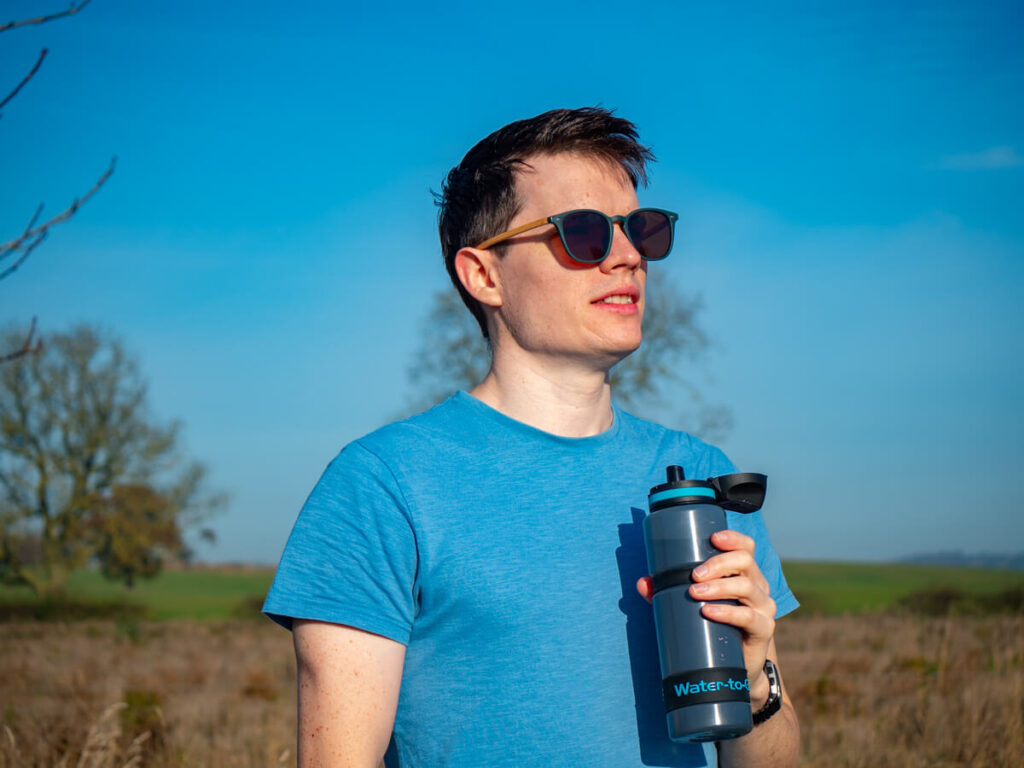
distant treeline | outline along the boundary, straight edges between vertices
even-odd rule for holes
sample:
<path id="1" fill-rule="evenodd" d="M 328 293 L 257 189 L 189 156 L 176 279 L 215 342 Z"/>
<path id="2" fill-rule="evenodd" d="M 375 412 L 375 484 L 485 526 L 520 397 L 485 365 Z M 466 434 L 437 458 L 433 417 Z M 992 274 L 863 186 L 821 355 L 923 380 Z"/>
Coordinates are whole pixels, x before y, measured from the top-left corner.
<path id="1" fill-rule="evenodd" d="M 980 552 L 976 553 L 968 553 L 958 550 L 950 550 L 916 554 L 902 559 L 901 562 L 917 564 L 959 567 L 999 569 L 1004 570 L 1024 570 L 1024 551 L 1013 553 Z"/>

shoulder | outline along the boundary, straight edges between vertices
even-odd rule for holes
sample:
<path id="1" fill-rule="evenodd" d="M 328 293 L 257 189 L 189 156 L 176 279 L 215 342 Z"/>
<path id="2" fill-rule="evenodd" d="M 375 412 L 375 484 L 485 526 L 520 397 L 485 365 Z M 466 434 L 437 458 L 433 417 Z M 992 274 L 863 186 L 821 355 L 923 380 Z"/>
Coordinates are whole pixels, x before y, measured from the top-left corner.
<path id="1" fill-rule="evenodd" d="M 372 453 L 389 451 L 414 443 L 442 439 L 456 434 L 467 427 L 472 415 L 466 403 L 464 393 L 457 393 L 427 410 L 409 417 L 387 424 L 350 443 Z"/>
<path id="2" fill-rule="evenodd" d="M 453 467 L 472 460 L 478 452 L 474 442 L 484 430 L 474 418 L 472 407 L 464 402 L 466 395 L 460 392 L 426 411 L 381 427 L 347 444 L 326 468 L 320 482 L 326 489 L 359 487 L 367 484 L 371 487 L 386 488 L 389 494 L 401 500 L 411 486 L 418 487 L 425 477 L 446 477 Z"/>
<path id="3" fill-rule="evenodd" d="M 459 404 L 457 395 L 453 396 L 423 412 L 385 425 L 353 440 L 343 447 L 327 469 L 336 471 L 348 468 L 370 469 L 412 459 L 422 455 L 423 451 L 449 440 L 463 428 L 459 423 L 465 419 Z"/>
<path id="4" fill-rule="evenodd" d="M 736 472 L 736 467 L 721 449 L 704 441 L 691 433 L 666 427 L 655 422 L 635 416 L 616 406 L 614 411 L 621 422 L 624 439 L 639 446 L 646 446 L 648 450 L 653 450 L 658 460 L 682 465 L 690 478 L 703 478 Z"/>

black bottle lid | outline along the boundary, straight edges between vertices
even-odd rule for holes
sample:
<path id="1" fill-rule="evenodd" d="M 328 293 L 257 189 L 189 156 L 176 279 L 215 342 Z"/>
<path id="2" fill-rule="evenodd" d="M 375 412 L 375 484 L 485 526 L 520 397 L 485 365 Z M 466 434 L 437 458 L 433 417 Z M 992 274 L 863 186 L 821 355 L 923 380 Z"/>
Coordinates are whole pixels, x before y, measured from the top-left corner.
<path id="1" fill-rule="evenodd" d="M 681 504 L 706 503 L 714 504 L 728 510 L 741 513 L 751 513 L 761 508 L 765 496 L 767 479 L 765 475 L 756 473 L 735 473 L 709 478 L 705 481 L 685 479 L 684 469 L 676 464 L 666 467 L 666 482 L 650 488 L 649 507 L 651 512 L 670 506 Z"/>
<path id="2" fill-rule="evenodd" d="M 736 512 L 748 514 L 760 509 L 763 504 L 766 492 L 767 479 L 766 475 L 757 473 L 733 473 L 709 479 L 709 483 L 716 489 L 721 506 L 725 509 Z"/>
<path id="3" fill-rule="evenodd" d="M 671 465 L 666 468 L 667 481 L 651 488 L 649 495 L 649 507 L 651 512 L 670 506 L 681 504 L 706 503 L 717 504 L 717 491 L 708 481 L 686 480 L 683 468 L 677 465 Z"/>

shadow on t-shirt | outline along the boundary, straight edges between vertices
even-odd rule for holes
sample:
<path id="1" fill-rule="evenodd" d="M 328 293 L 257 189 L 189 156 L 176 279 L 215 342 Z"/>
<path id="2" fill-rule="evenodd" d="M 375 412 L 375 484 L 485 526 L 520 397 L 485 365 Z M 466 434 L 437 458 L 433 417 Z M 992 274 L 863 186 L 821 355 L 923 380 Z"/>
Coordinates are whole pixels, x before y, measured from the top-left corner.
<path id="1" fill-rule="evenodd" d="M 668 736 L 653 615 L 651 605 L 639 595 L 635 586 L 638 579 L 648 574 L 643 532 L 644 509 L 632 508 L 632 523 L 618 526 L 620 546 L 615 550 L 623 595 L 618 607 L 626 615 L 626 630 L 635 701 L 635 708 L 642 763 L 649 766 L 684 767 L 706 766 L 704 751 L 700 744 L 682 744 L 671 741 Z"/>

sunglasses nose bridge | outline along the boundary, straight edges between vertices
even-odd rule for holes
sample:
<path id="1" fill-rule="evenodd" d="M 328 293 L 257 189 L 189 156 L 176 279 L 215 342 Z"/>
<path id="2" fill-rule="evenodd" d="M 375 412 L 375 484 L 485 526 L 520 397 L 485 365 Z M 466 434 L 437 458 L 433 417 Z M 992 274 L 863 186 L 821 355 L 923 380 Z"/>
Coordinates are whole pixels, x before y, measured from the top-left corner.
<path id="1" fill-rule="evenodd" d="M 627 225 L 628 215 L 607 216 L 611 233 L 611 240 L 608 247 L 608 251 L 601 265 L 606 266 L 613 260 L 613 255 L 616 251 L 616 223 L 622 236 L 628 245 L 627 253 L 624 258 L 619 249 L 620 257 L 614 260 L 616 263 L 639 264 L 642 258 L 636 245 L 631 238 Z"/>
<path id="2" fill-rule="evenodd" d="M 622 232 L 628 237 L 628 232 L 626 224 L 628 216 L 618 215 L 606 216 L 614 233 L 614 227 L 617 223 Z"/>

